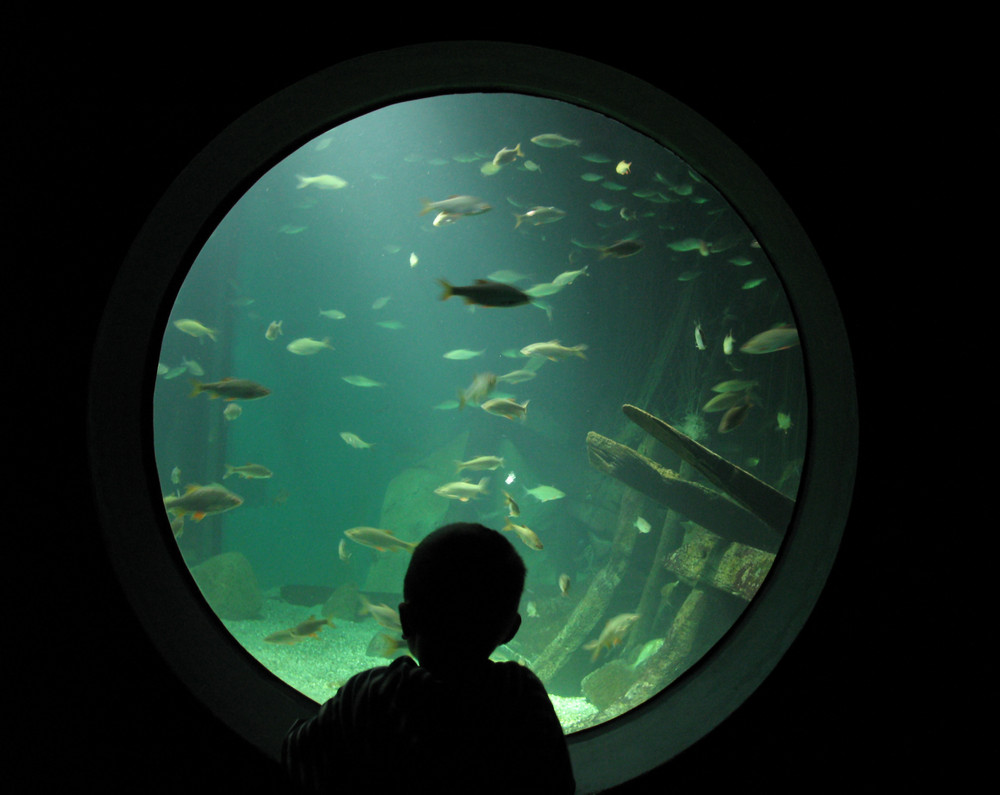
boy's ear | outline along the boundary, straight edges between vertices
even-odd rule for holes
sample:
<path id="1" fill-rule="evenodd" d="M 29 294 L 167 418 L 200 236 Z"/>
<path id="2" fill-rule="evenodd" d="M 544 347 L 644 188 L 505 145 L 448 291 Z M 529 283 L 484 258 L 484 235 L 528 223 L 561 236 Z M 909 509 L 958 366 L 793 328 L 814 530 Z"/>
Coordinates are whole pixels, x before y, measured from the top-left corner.
<path id="1" fill-rule="evenodd" d="M 401 602 L 398 606 L 398 611 L 402 632 L 402 637 L 405 641 L 410 635 L 410 631 L 412 627 L 412 616 L 409 603 Z"/>
<path id="2" fill-rule="evenodd" d="M 519 613 L 516 613 L 513 619 L 507 635 L 500 643 L 506 643 L 513 639 L 520 627 L 522 618 Z"/>

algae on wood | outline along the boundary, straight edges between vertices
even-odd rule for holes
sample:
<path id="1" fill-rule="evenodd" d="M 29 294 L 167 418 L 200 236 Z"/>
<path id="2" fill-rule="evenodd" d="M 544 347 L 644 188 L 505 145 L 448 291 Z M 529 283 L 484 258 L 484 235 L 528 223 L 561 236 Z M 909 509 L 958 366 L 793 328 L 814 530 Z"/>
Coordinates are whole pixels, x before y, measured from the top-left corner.
<path id="1" fill-rule="evenodd" d="M 666 558 L 665 568 L 678 576 L 682 581 L 710 586 L 748 601 L 753 598 L 768 573 L 775 558 L 774 554 L 749 546 L 729 541 L 703 528 L 697 527 L 687 533 L 682 545 Z"/>
<path id="2" fill-rule="evenodd" d="M 776 549 L 780 541 L 780 534 L 747 509 L 709 487 L 680 478 L 675 473 L 627 447 L 592 431 L 586 436 L 590 463 L 598 469 L 704 527 L 710 528 L 729 538 L 764 549 Z"/>
<path id="3" fill-rule="evenodd" d="M 698 471 L 710 482 L 757 516 L 780 535 L 785 531 L 791 520 L 795 502 L 740 467 L 732 464 L 688 436 L 657 417 L 630 404 L 625 404 L 622 408 L 626 416 L 674 452 Z"/>

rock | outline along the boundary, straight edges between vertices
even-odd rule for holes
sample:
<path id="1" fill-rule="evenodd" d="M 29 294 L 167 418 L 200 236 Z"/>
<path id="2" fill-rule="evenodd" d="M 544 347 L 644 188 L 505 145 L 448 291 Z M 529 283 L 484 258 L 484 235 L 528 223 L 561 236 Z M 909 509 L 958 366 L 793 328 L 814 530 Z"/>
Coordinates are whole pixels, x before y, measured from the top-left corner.
<path id="1" fill-rule="evenodd" d="M 249 561 L 241 552 L 226 552 L 210 558 L 191 569 L 192 575 L 208 604 L 220 618 L 228 620 L 259 619 L 263 598 Z"/>
<path id="2" fill-rule="evenodd" d="M 583 678 L 581 685 L 583 693 L 589 702 L 602 711 L 606 709 L 625 695 L 638 677 L 632 667 L 622 660 L 616 659 L 607 663 Z"/>

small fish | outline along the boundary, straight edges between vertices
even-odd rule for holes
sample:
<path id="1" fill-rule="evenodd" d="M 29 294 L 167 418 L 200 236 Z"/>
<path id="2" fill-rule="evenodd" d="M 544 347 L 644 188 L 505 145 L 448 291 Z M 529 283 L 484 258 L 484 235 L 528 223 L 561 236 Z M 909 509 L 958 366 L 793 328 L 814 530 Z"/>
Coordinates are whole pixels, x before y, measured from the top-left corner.
<path id="1" fill-rule="evenodd" d="M 620 175 L 626 175 L 630 174 L 630 168 L 633 163 L 622 160 L 615 167 L 616 172 Z"/>
<path id="2" fill-rule="evenodd" d="M 698 350 L 706 350 L 706 348 L 702 334 L 701 326 L 700 322 L 695 322 L 695 345 Z"/>
<path id="3" fill-rule="evenodd" d="M 375 443 L 368 443 L 364 441 L 358 436 L 351 432 L 342 432 L 338 435 L 349 445 L 357 449 L 367 449 L 373 447 Z"/>
<path id="4" fill-rule="evenodd" d="M 561 574 L 558 579 L 558 584 L 560 593 L 563 597 L 568 596 L 571 583 L 570 577 L 566 574 Z"/>
<path id="5" fill-rule="evenodd" d="M 476 499 L 480 496 L 487 494 L 486 488 L 489 481 L 489 477 L 484 477 L 476 484 L 472 483 L 469 479 L 465 479 L 445 484 L 434 490 L 434 493 L 440 496 L 465 502 L 471 499 Z"/>
<path id="6" fill-rule="evenodd" d="M 647 534 L 651 531 L 651 526 L 649 522 L 644 518 L 642 516 L 638 516 L 634 524 L 634 526 L 638 529 L 639 533 L 643 534 Z"/>
<path id="7" fill-rule="evenodd" d="M 272 477 L 273 473 L 267 468 L 258 464 L 249 464 L 241 466 L 236 466 L 225 464 L 226 471 L 222 478 L 225 479 L 232 475 L 237 475 L 242 479 L 264 479 Z"/>
<path id="8" fill-rule="evenodd" d="M 187 359 L 186 357 L 182 357 L 182 364 L 191 375 L 198 377 L 204 376 L 204 371 L 197 361 Z"/>
<path id="9" fill-rule="evenodd" d="M 620 644 L 628 630 L 640 618 L 639 614 L 624 613 L 614 617 L 607 622 L 598 639 L 585 644 L 583 648 L 588 650 L 593 649 L 592 661 L 596 661 L 602 649 L 608 649 Z"/>
<path id="10" fill-rule="evenodd" d="M 271 390 L 256 382 L 246 379 L 227 377 L 217 382 L 203 383 L 192 379 L 193 390 L 190 396 L 193 397 L 205 392 L 209 393 L 211 399 L 222 398 L 229 401 L 236 400 L 249 400 L 262 398 L 271 394 Z"/>
<path id="11" fill-rule="evenodd" d="M 463 408 L 468 402 L 477 405 L 482 403 L 495 390 L 498 379 L 494 373 L 479 373 L 474 377 L 472 382 L 468 388 L 459 392 L 459 409 Z"/>
<path id="12" fill-rule="evenodd" d="M 710 413 L 726 411 L 738 404 L 745 402 L 747 393 L 734 391 L 732 392 L 723 392 L 717 395 L 706 403 L 702 408 L 703 412 Z"/>
<path id="13" fill-rule="evenodd" d="M 342 189 L 348 185 L 347 181 L 337 176 L 330 174 L 321 174 L 321 175 L 309 177 L 310 176 L 296 175 L 298 182 L 296 189 L 302 189 L 308 186 L 313 186 L 319 189 L 326 190 L 331 190 Z"/>
<path id="14" fill-rule="evenodd" d="M 624 239 L 607 246 L 599 248 L 602 258 L 606 257 L 623 258 L 632 256 L 638 253 L 643 249 L 644 245 L 640 240 L 634 239 Z"/>
<path id="15" fill-rule="evenodd" d="M 181 469 L 179 467 L 175 466 L 171 471 L 170 479 L 173 484 L 180 484 Z"/>
<path id="16" fill-rule="evenodd" d="M 320 310 L 319 313 L 320 315 L 330 319 L 341 320 L 346 318 L 346 314 L 344 312 L 337 309 L 331 309 L 327 310 Z"/>
<path id="17" fill-rule="evenodd" d="M 398 612 L 394 609 L 384 603 L 376 604 L 372 603 L 363 593 L 359 595 L 362 605 L 358 615 L 370 615 L 382 626 L 396 632 L 402 632 L 402 629 Z"/>
<path id="18" fill-rule="evenodd" d="M 349 561 L 351 557 L 351 554 L 347 548 L 346 539 L 340 539 L 338 546 L 338 555 L 341 561 L 345 562 L 345 563 Z"/>
<path id="19" fill-rule="evenodd" d="M 190 513 L 196 521 L 201 521 L 206 515 L 224 512 L 242 505 L 243 499 L 219 484 L 211 484 L 204 486 L 196 484 L 187 485 L 184 494 L 176 496 L 166 495 L 163 499 L 165 508 L 180 517 Z"/>
<path id="20" fill-rule="evenodd" d="M 580 175 L 582 180 L 589 182 L 597 182 L 603 180 L 604 178 L 603 176 L 590 172 Z"/>
<path id="21" fill-rule="evenodd" d="M 582 269 L 564 272 L 560 274 L 554 279 L 552 280 L 552 284 L 563 286 L 571 285 L 580 275 L 587 275 L 588 266 L 584 266 Z"/>
<path id="22" fill-rule="evenodd" d="M 374 310 L 378 310 L 385 307 L 391 299 L 391 296 L 384 296 L 379 298 L 374 301 L 371 307 Z"/>
<path id="23" fill-rule="evenodd" d="M 536 135 L 529 140 L 533 143 L 544 148 L 561 148 L 567 146 L 580 146 L 581 140 L 567 138 L 559 134 L 551 133 Z"/>
<path id="24" fill-rule="evenodd" d="M 512 399 L 504 398 L 495 398 L 481 403 L 481 408 L 489 413 L 505 417 L 509 419 L 526 419 L 526 412 L 529 400 L 520 405 Z"/>
<path id="25" fill-rule="evenodd" d="M 444 290 L 440 300 L 446 300 L 455 295 L 463 297 L 466 304 L 472 304 L 490 307 L 505 307 L 521 305 L 531 301 L 531 297 L 512 285 L 480 279 L 475 280 L 474 285 L 464 286 L 454 286 L 442 278 L 437 280 Z"/>
<path id="26" fill-rule="evenodd" d="M 798 333 L 796 328 L 785 326 L 779 326 L 755 335 L 741 346 L 739 351 L 750 354 L 760 354 L 769 353 L 790 348 L 798 344 Z"/>
<path id="27" fill-rule="evenodd" d="M 307 620 L 292 628 L 273 633 L 265 637 L 264 642 L 282 645 L 294 645 L 308 638 L 317 638 L 319 630 L 326 626 L 334 627 L 333 623 L 327 618 L 317 619 L 312 615 Z"/>
<path id="28" fill-rule="evenodd" d="M 532 489 L 526 489 L 526 493 L 530 495 L 541 502 L 545 502 L 566 497 L 565 493 L 554 487 L 545 485 L 539 485 Z"/>
<path id="29" fill-rule="evenodd" d="M 777 429 L 787 433 L 793 425 L 791 417 L 789 414 L 782 412 L 777 412 L 776 419 L 777 425 Z"/>
<path id="30" fill-rule="evenodd" d="M 190 319 L 180 319 L 174 322 L 174 326 L 184 333 L 197 338 L 207 336 L 215 341 L 219 330 L 209 328 L 196 320 Z"/>
<path id="31" fill-rule="evenodd" d="M 517 157 L 525 157 L 519 142 L 515 147 L 511 148 L 507 147 L 502 148 L 497 152 L 492 161 L 492 165 L 499 167 L 515 161 Z"/>
<path id="32" fill-rule="evenodd" d="M 265 338 L 270 341 L 274 340 L 283 333 L 282 328 L 282 321 L 272 321 L 268 326 L 265 332 Z"/>
<path id="33" fill-rule="evenodd" d="M 514 524 L 508 519 L 503 527 L 503 531 L 513 531 L 524 544 L 530 548 L 535 550 L 539 550 L 543 549 L 543 545 L 536 533 L 529 528 L 523 525 Z"/>
<path id="34" fill-rule="evenodd" d="M 711 391 L 718 393 L 739 392 L 744 392 L 759 384 L 756 380 L 732 379 L 718 383 L 711 388 Z"/>
<path id="35" fill-rule="evenodd" d="M 517 503 L 511 495 L 507 491 L 503 491 L 505 504 L 508 510 L 508 515 L 511 517 L 518 517 L 520 514 L 520 509 Z"/>
<path id="36" fill-rule="evenodd" d="M 291 353 L 302 356 L 313 355 L 325 349 L 334 350 L 333 346 L 329 343 L 329 337 L 322 340 L 316 340 L 312 338 L 305 337 L 294 340 L 285 347 Z"/>
<path id="37" fill-rule="evenodd" d="M 546 342 L 533 343 L 521 349 L 520 353 L 524 356 L 536 356 L 543 357 L 552 361 L 556 361 L 574 356 L 586 359 L 584 352 L 588 346 L 584 344 L 568 347 L 561 345 L 560 340 L 551 340 Z"/>
<path id="38" fill-rule="evenodd" d="M 456 349 L 443 354 L 443 358 L 460 361 L 471 359 L 481 355 L 485 353 L 485 349 L 479 351 L 475 351 L 467 349 Z"/>
<path id="39" fill-rule="evenodd" d="M 748 403 L 734 406 L 725 412 L 718 427 L 719 433 L 728 433 L 741 425 L 745 420 L 748 412 L 752 404 Z"/>
<path id="40" fill-rule="evenodd" d="M 415 252 L 411 252 L 409 258 L 409 263 L 411 268 L 415 268 L 419 262 L 419 258 Z"/>
<path id="41" fill-rule="evenodd" d="M 516 222 L 515 229 L 519 227 L 522 223 L 527 222 L 534 226 L 553 223 L 562 219 L 566 216 L 566 212 L 553 206 L 536 206 L 522 214 L 515 213 Z"/>
<path id="42" fill-rule="evenodd" d="M 456 461 L 456 475 L 464 469 L 476 471 L 489 470 L 495 470 L 500 467 L 504 466 L 504 459 L 501 457 L 487 455 L 475 457 L 467 461 Z"/>
<path id="43" fill-rule="evenodd" d="M 375 324 L 381 327 L 392 330 L 399 330 L 404 328 L 404 324 L 399 321 L 393 320 L 387 321 L 379 321 Z"/>
<path id="44" fill-rule="evenodd" d="M 734 348 L 734 344 L 735 340 L 731 330 L 726 336 L 723 341 L 723 351 L 725 355 L 731 355 Z"/>
<path id="45" fill-rule="evenodd" d="M 359 526 L 345 531 L 346 536 L 357 543 L 371 547 L 381 551 L 388 551 L 395 552 L 401 549 L 412 553 L 417 544 L 399 539 L 390 531 L 371 527 Z"/>
<path id="46" fill-rule="evenodd" d="M 407 641 L 400 638 L 395 638 L 383 632 L 379 632 L 372 639 L 368 645 L 365 654 L 368 656 L 390 658 L 394 657 L 401 653 L 406 653 L 408 646 Z"/>
<path id="47" fill-rule="evenodd" d="M 492 209 L 490 205 L 477 197 L 465 195 L 454 195 L 442 200 L 433 202 L 426 199 L 421 199 L 422 207 L 420 216 L 431 212 L 446 213 L 453 221 L 462 216 L 482 214 Z"/>
<path id="48" fill-rule="evenodd" d="M 746 290 L 753 289 L 753 288 L 762 284 L 767 280 L 766 277 L 760 277 L 758 278 L 750 279 L 744 282 L 741 289 Z"/>
<path id="49" fill-rule="evenodd" d="M 352 385 L 366 388 L 386 386 L 384 383 L 375 381 L 374 380 L 362 375 L 351 375 L 347 376 L 343 376 L 342 380 Z"/>
<path id="50" fill-rule="evenodd" d="M 164 380 L 171 380 L 181 375 L 187 371 L 186 366 L 182 365 L 169 369 L 163 376 Z"/>
<path id="51" fill-rule="evenodd" d="M 533 379 L 537 376 L 537 373 L 533 371 L 525 369 L 519 369 L 498 377 L 497 380 L 505 383 L 516 384 Z"/>

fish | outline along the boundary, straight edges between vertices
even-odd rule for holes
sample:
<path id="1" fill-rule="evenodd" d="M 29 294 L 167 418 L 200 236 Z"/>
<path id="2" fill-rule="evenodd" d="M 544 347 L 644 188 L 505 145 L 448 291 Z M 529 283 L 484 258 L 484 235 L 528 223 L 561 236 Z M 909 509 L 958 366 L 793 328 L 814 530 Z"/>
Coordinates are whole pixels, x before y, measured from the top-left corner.
<path id="1" fill-rule="evenodd" d="M 223 398 L 228 401 L 260 399 L 271 394 L 271 390 L 258 383 L 251 380 L 231 377 L 226 377 L 220 381 L 203 383 L 192 378 L 193 390 L 190 396 L 194 397 L 204 392 L 208 393 L 211 399 Z"/>
<path id="2" fill-rule="evenodd" d="M 616 172 L 620 175 L 626 175 L 630 174 L 630 168 L 633 163 L 622 160 L 615 167 Z"/>
<path id="3" fill-rule="evenodd" d="M 186 366 L 182 365 L 169 369 L 163 376 L 164 380 L 171 380 L 181 375 L 187 371 Z"/>
<path id="4" fill-rule="evenodd" d="M 639 533 L 644 534 L 648 534 L 651 529 L 651 525 L 647 520 L 640 516 L 638 516 L 634 524 L 634 526 L 638 529 Z"/>
<path id="5" fill-rule="evenodd" d="M 706 348 L 702 334 L 701 326 L 700 322 L 695 321 L 695 330 L 694 332 L 696 349 L 700 350 L 706 350 Z"/>
<path id="6" fill-rule="evenodd" d="M 424 215 L 430 212 L 445 213 L 453 220 L 463 216 L 481 214 L 491 210 L 492 206 L 477 197 L 466 195 L 453 195 L 439 201 L 421 200 L 422 208 L 419 214 Z M 436 219 L 434 225 L 438 225 Z"/>
<path id="7" fill-rule="evenodd" d="M 287 350 L 294 354 L 304 356 L 309 355 L 313 355 L 325 349 L 334 350 L 333 346 L 329 343 L 329 337 L 322 340 L 316 340 L 312 338 L 305 337 L 294 340 L 286 346 Z"/>
<path id="8" fill-rule="evenodd" d="M 586 155 L 582 155 L 581 158 L 589 162 L 597 164 L 609 163 L 612 159 L 600 153 L 590 153 Z"/>
<path id="9" fill-rule="evenodd" d="M 330 174 L 323 174 L 311 177 L 302 175 L 296 175 L 298 182 L 296 189 L 302 189 L 308 186 L 313 186 L 319 189 L 326 190 L 331 190 L 342 189 L 348 185 L 347 181 L 337 176 Z"/>
<path id="10" fill-rule="evenodd" d="M 504 398 L 495 398 L 481 403 L 481 408 L 489 413 L 505 417 L 512 420 L 518 418 L 523 420 L 526 419 L 526 412 L 529 400 L 520 405 L 512 399 Z"/>
<path id="11" fill-rule="evenodd" d="M 734 406 L 726 411 L 722 418 L 718 427 L 719 433 L 728 433 L 741 425 L 745 420 L 748 412 L 752 404 L 746 401 L 745 403 Z"/>
<path id="12" fill-rule="evenodd" d="M 461 214 L 453 213 L 449 213 L 445 211 L 442 211 L 437 214 L 432 222 L 433 227 L 441 227 L 453 223 L 462 217 Z"/>
<path id="13" fill-rule="evenodd" d="M 207 336 L 215 342 L 218 329 L 212 329 L 193 319 L 180 319 L 174 322 L 174 326 L 184 333 L 197 338 Z"/>
<path id="14" fill-rule="evenodd" d="M 718 383 L 711 388 L 711 391 L 718 393 L 737 392 L 743 392 L 750 389 L 758 384 L 757 380 L 732 379 Z"/>
<path id="15" fill-rule="evenodd" d="M 164 507 L 178 516 L 183 516 L 189 514 L 197 521 L 201 521 L 206 515 L 221 513 L 236 508 L 243 504 L 243 499 L 220 484 L 211 484 L 203 486 L 196 484 L 189 484 L 182 495 L 168 495 L 163 497 Z"/>
<path id="16" fill-rule="evenodd" d="M 516 384 L 533 379 L 537 376 L 537 373 L 533 371 L 525 369 L 519 369 L 497 377 L 497 380 L 505 383 Z"/>
<path id="17" fill-rule="evenodd" d="M 406 653 L 408 646 L 407 640 L 399 638 L 395 638 L 383 632 L 378 632 L 369 643 L 365 653 L 368 656 L 391 658 L 402 652 Z"/>
<path id="18" fill-rule="evenodd" d="M 725 355 L 731 355 L 733 351 L 733 348 L 735 340 L 731 329 L 726 336 L 723 341 L 723 351 Z"/>
<path id="19" fill-rule="evenodd" d="M 581 179 L 588 182 L 597 182 L 602 180 L 605 178 L 601 175 L 590 172 L 579 175 Z"/>
<path id="20" fill-rule="evenodd" d="M 566 212 L 553 206 L 536 206 L 522 214 L 514 213 L 516 220 L 515 229 L 519 227 L 524 221 L 536 226 L 553 223 L 562 219 L 566 216 Z"/>
<path id="21" fill-rule="evenodd" d="M 395 552 L 401 549 L 412 553 L 416 546 L 417 542 L 408 542 L 398 538 L 390 531 L 366 526 L 359 526 L 345 531 L 345 536 L 357 543 L 371 547 L 381 551 L 388 551 Z"/>
<path id="22" fill-rule="evenodd" d="M 171 471 L 170 479 L 173 484 L 180 484 L 181 469 L 175 465 Z"/>
<path id="23" fill-rule="evenodd" d="M 608 649 L 620 644 L 628 630 L 639 618 L 640 614 L 623 613 L 609 620 L 597 639 L 584 645 L 584 649 L 593 650 L 592 662 L 597 660 L 602 649 Z"/>
<path id="24" fill-rule="evenodd" d="M 391 296 L 383 296 L 376 299 L 373 303 L 371 307 L 374 310 L 378 310 L 384 307 L 391 300 Z"/>
<path id="25" fill-rule="evenodd" d="M 757 277 L 759 278 L 750 279 L 744 282 L 741 289 L 748 290 L 760 285 L 767 281 L 767 277 Z"/>
<path id="26" fill-rule="evenodd" d="M 241 466 L 236 466 L 224 464 L 226 471 L 222 478 L 225 479 L 232 475 L 237 475 L 242 479 L 264 479 L 272 477 L 273 473 L 267 468 L 261 465 L 252 463 Z"/>
<path id="27" fill-rule="evenodd" d="M 790 414 L 778 411 L 776 417 L 777 429 L 787 433 L 793 425 Z"/>
<path id="28" fill-rule="evenodd" d="M 480 172 L 485 176 L 491 176 L 499 172 L 502 166 L 493 162 L 485 162 L 480 168 Z"/>
<path id="29" fill-rule="evenodd" d="M 564 597 L 568 595 L 571 583 L 570 577 L 566 574 L 561 574 L 558 579 L 558 583 L 560 594 Z"/>
<path id="30" fill-rule="evenodd" d="M 325 626 L 335 627 L 329 618 L 318 619 L 311 615 L 307 620 L 292 628 L 272 633 L 264 638 L 265 642 L 282 645 L 294 645 L 308 638 L 317 638 L 320 630 Z"/>
<path id="31" fill-rule="evenodd" d="M 535 136 L 530 139 L 532 143 L 545 148 L 560 148 L 568 146 L 580 146 L 581 140 L 567 138 L 559 134 L 553 133 L 547 133 Z"/>
<path id="32" fill-rule="evenodd" d="M 622 258 L 633 256 L 638 253 L 643 249 L 644 245 L 640 240 L 634 239 L 624 239 L 598 249 L 601 253 L 601 258 L 607 257 Z"/>
<path id="33" fill-rule="evenodd" d="M 384 383 L 375 381 L 374 380 L 362 375 L 349 375 L 342 377 L 342 380 L 352 385 L 366 388 L 386 386 Z"/>
<path id="34" fill-rule="evenodd" d="M 391 330 L 399 330 L 405 328 L 404 324 L 399 321 L 393 320 L 387 321 L 380 321 L 376 322 L 376 325 Z"/>
<path id="35" fill-rule="evenodd" d="M 539 485 L 532 489 L 525 489 L 526 493 L 530 495 L 541 502 L 545 502 L 566 497 L 565 493 L 554 487 L 546 485 Z"/>
<path id="36" fill-rule="evenodd" d="M 542 283 L 534 285 L 524 292 L 533 298 L 537 298 L 555 294 L 561 291 L 565 285 L 558 285 L 554 283 Z"/>
<path id="37" fill-rule="evenodd" d="M 514 161 L 519 156 L 523 158 L 524 155 L 519 142 L 515 147 L 511 148 L 507 147 L 501 148 L 495 155 L 492 161 L 493 165 L 498 167 Z"/>
<path id="38" fill-rule="evenodd" d="M 508 509 L 508 513 L 510 517 L 518 517 L 520 514 L 520 509 L 517 503 L 511 495 L 507 491 L 503 491 L 505 504 Z"/>
<path id="39" fill-rule="evenodd" d="M 582 344 L 571 347 L 562 346 L 559 340 L 551 340 L 546 342 L 533 343 L 521 349 L 520 353 L 525 356 L 537 356 L 546 358 L 552 361 L 556 361 L 567 358 L 571 356 L 577 356 L 586 360 L 586 357 L 583 351 L 587 350 L 588 345 Z"/>
<path id="40" fill-rule="evenodd" d="M 465 478 L 459 481 L 451 482 L 443 485 L 434 490 L 435 494 L 451 499 L 455 499 L 464 502 L 477 498 L 488 493 L 486 489 L 489 481 L 489 477 L 484 477 L 476 484 L 472 483 L 469 479 Z"/>
<path id="41" fill-rule="evenodd" d="M 472 382 L 468 388 L 459 392 L 459 409 L 463 408 L 467 403 L 480 404 L 495 390 L 498 378 L 492 373 L 479 373 L 474 377 Z"/>
<path id="42" fill-rule="evenodd" d="M 349 445 L 358 449 L 367 449 L 373 447 L 375 443 L 368 443 L 364 441 L 358 436 L 351 432 L 342 432 L 338 435 Z"/>
<path id="43" fill-rule="evenodd" d="M 402 632 L 402 629 L 398 612 L 394 609 L 384 603 L 376 604 L 372 603 L 364 594 L 359 594 L 362 605 L 358 615 L 370 615 L 382 626 L 388 629 L 398 632 Z"/>
<path id="44" fill-rule="evenodd" d="M 455 295 L 463 297 L 466 304 L 493 307 L 505 307 L 521 305 L 531 301 L 531 297 L 524 292 L 512 285 L 480 279 L 475 280 L 474 285 L 464 286 L 454 286 L 443 279 L 437 279 L 438 283 L 442 286 L 444 291 L 440 300 L 446 300 Z"/>
<path id="45" fill-rule="evenodd" d="M 760 333 L 752 337 L 739 348 L 741 352 L 751 354 L 760 354 L 769 353 L 790 348 L 798 344 L 798 333 L 796 328 L 788 326 L 779 326 Z"/>
<path id="46" fill-rule="evenodd" d="M 708 401 L 702 408 L 703 412 L 710 413 L 728 410 L 734 406 L 746 400 L 746 394 L 742 392 L 723 392 Z"/>
<path id="47" fill-rule="evenodd" d="M 341 561 L 345 562 L 345 563 L 349 561 L 351 557 L 351 553 L 347 549 L 346 539 L 340 539 L 338 546 L 338 555 Z"/>
<path id="48" fill-rule="evenodd" d="M 610 204 L 606 202 L 601 199 L 596 199 L 598 200 L 593 201 L 589 206 L 594 209 L 602 212 L 606 212 L 614 209 L 615 205 Z"/>
<path id="49" fill-rule="evenodd" d="M 330 309 L 328 310 L 320 310 L 319 314 L 330 319 L 340 320 L 346 318 L 346 314 L 344 312 L 337 309 Z"/>
<path id="50" fill-rule="evenodd" d="M 485 349 L 479 351 L 475 351 L 467 349 L 456 349 L 443 354 L 443 358 L 460 361 L 471 359 L 481 355 L 485 353 Z"/>
<path id="51" fill-rule="evenodd" d="M 582 269 L 562 272 L 556 278 L 552 280 L 552 284 L 563 286 L 571 285 L 580 275 L 588 275 L 588 266 L 584 266 Z"/>
<path id="52" fill-rule="evenodd" d="M 411 268 L 416 267 L 419 262 L 419 258 L 415 252 L 411 252 L 409 258 L 409 263 Z"/>
<path id="53" fill-rule="evenodd" d="M 514 524 L 508 519 L 503 527 L 503 531 L 513 531 L 524 544 L 530 548 L 535 550 L 539 550 L 543 549 L 543 545 L 536 533 L 529 528 L 523 525 Z"/>
<path id="54" fill-rule="evenodd" d="M 274 340 L 283 333 L 282 328 L 282 321 L 272 321 L 268 326 L 265 332 L 265 338 L 270 341 Z"/>
<path id="55" fill-rule="evenodd" d="M 489 470 L 495 470 L 500 467 L 504 466 L 504 459 L 500 457 L 488 455 L 473 458 L 467 461 L 455 461 L 456 465 L 456 475 L 464 469 L 469 469 L 474 471 Z"/>
<path id="56" fill-rule="evenodd" d="M 186 357 L 182 357 L 182 364 L 191 375 L 198 377 L 204 376 L 204 370 L 197 361 L 187 359 Z"/>

